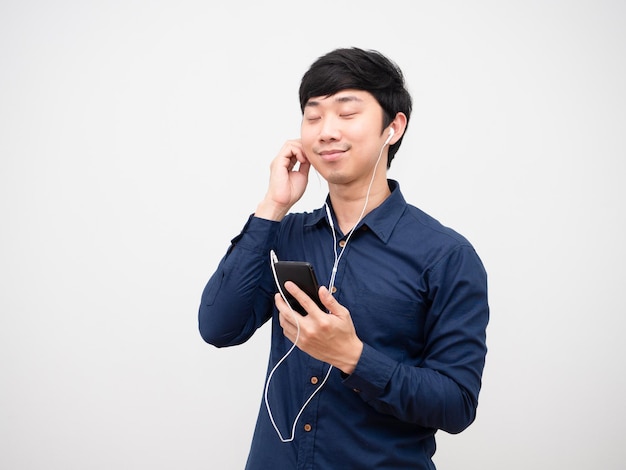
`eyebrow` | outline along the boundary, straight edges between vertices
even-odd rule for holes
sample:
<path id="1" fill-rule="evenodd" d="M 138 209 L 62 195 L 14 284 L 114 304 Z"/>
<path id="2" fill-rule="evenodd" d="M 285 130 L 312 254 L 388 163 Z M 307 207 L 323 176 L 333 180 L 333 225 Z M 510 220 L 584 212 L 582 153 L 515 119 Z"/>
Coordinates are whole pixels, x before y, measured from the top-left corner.
<path id="1" fill-rule="evenodd" d="M 344 95 L 334 98 L 334 102 L 338 103 L 357 102 L 362 102 L 364 101 L 360 98 L 354 95 Z M 309 100 L 305 105 L 305 107 L 315 107 L 320 105 L 320 102 L 315 100 Z"/>

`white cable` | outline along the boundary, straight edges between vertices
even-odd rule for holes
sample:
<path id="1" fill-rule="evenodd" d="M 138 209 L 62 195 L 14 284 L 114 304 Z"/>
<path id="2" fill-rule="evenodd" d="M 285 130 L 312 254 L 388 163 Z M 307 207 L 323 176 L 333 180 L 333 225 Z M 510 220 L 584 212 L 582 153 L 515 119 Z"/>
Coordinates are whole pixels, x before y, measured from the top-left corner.
<path id="1" fill-rule="evenodd" d="M 264 395 L 265 404 L 267 409 L 270 420 L 282 443 L 292 442 L 295 437 L 295 430 L 299 419 L 305 408 L 326 382 L 334 366 L 330 365 L 325 377 L 318 387 L 312 393 L 303 405 L 295 418 L 292 427 L 290 438 L 284 438 L 275 422 L 268 399 L 268 392 L 270 383 L 273 375 L 282 362 L 287 358 L 296 347 L 300 334 L 300 327 L 297 315 L 293 310 L 286 297 L 279 282 L 274 264 L 278 260 L 273 250 L 270 250 L 270 262 L 275 282 L 282 297 L 289 307 L 296 321 L 297 331 L 296 337 L 292 346 L 287 352 L 277 363 L 272 369 L 268 376 L 265 388 Z"/>
<path id="2" fill-rule="evenodd" d="M 387 142 L 381 147 L 367 191 L 363 208 L 356 222 L 346 237 L 345 243 L 338 256 L 336 248 L 337 244 L 332 216 L 327 203 L 326 204 L 326 209 L 333 235 L 333 241 L 335 256 L 335 262 L 333 266 L 329 288 L 331 292 L 334 285 L 335 278 L 338 268 L 339 262 L 355 230 L 360 222 L 363 218 L 367 207 L 372 186 L 375 179 L 377 168 L 381 160 L 382 154 Z"/>
<path id="3" fill-rule="evenodd" d="M 276 285 L 282 298 L 286 302 L 295 318 L 297 329 L 296 337 L 293 344 L 284 356 L 277 362 L 268 375 L 264 392 L 264 399 L 270 420 L 281 442 L 286 443 L 294 441 L 297 423 L 306 407 L 317 393 L 319 392 L 326 382 L 333 368 L 331 364 L 323 380 L 304 403 L 294 420 L 289 438 L 284 438 L 275 421 L 269 404 L 268 395 L 269 386 L 272 378 L 276 370 L 286 359 L 296 347 L 300 334 L 300 326 L 297 314 L 294 312 L 285 295 L 279 281 L 274 264 L 278 259 L 274 251 L 270 250 L 270 263 Z M 334 262 L 328 289 L 332 293 L 339 262 L 351 237 L 364 215 L 369 201 L 369 197 L 379 163 L 385 146 L 387 141 L 381 148 L 378 158 L 375 165 L 373 174 L 369 184 L 363 208 L 357 221 L 351 229 L 339 254 L 337 252 L 337 243 L 335 230 L 331 212 L 327 203 L 325 203 L 328 218 L 333 236 Z"/>

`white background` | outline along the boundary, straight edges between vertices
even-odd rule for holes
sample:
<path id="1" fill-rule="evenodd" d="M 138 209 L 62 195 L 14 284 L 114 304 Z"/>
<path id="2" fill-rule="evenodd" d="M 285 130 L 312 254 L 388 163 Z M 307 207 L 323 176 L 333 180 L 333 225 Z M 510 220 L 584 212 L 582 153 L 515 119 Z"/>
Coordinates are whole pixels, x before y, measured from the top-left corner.
<path id="1" fill-rule="evenodd" d="M 471 239 L 489 271 L 492 317 L 488 332 L 489 351 L 476 423 L 459 436 L 439 433 L 436 463 L 440 469 L 622 469 L 626 467 L 624 315 L 626 215 L 626 3 L 619 1 L 351 1 L 273 2 L 4 0 L 0 10 L 0 469 L 242 469 L 262 393 L 269 335 L 266 326 L 244 346 L 219 350 L 203 343 L 197 331 L 197 309 L 202 289 L 229 244 L 265 192 L 269 163 L 286 138 L 298 137 L 300 116 L 297 91 L 302 74 L 317 57 L 337 47 L 356 46 L 380 50 L 401 65 L 414 99 L 414 114 L 404 142 L 388 176 L 399 180 L 408 200 Z M 312 175 L 309 191 L 297 209 L 318 208 L 326 194 L 324 183 Z"/>

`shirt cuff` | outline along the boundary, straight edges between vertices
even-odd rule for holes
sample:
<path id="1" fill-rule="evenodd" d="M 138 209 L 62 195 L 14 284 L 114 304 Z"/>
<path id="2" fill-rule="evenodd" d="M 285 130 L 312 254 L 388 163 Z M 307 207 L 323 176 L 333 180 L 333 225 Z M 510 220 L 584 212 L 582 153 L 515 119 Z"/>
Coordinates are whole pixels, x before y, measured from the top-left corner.
<path id="1" fill-rule="evenodd" d="M 397 366 L 395 361 L 364 343 L 363 350 L 356 367 L 352 374 L 348 376 L 343 380 L 343 384 L 361 395 L 361 398 L 366 402 L 376 398 L 383 393 L 393 374 Z"/>

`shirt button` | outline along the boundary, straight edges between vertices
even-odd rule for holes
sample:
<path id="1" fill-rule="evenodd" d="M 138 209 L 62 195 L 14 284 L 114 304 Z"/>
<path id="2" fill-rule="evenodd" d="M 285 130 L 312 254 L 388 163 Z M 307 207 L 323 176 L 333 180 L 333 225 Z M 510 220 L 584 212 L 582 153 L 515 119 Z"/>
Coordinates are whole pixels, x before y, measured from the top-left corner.
<path id="1" fill-rule="evenodd" d="M 333 294 L 337 292 L 337 287 L 333 286 L 331 290 L 331 294 L 332 292 Z"/>
<path id="2" fill-rule="evenodd" d="M 304 429 L 306 432 L 310 432 L 312 430 L 312 426 L 308 423 L 304 425 Z"/>
<path id="3" fill-rule="evenodd" d="M 318 378 L 314 376 L 310 379 L 311 384 L 316 385 L 318 382 Z"/>
<path id="4" fill-rule="evenodd" d="M 358 393 L 360 393 L 360 390 L 355 388 L 354 390 L 353 388 L 353 392 Z"/>
<path id="5" fill-rule="evenodd" d="M 344 240 L 340 240 L 342 241 L 338 241 L 340 242 L 338 243 L 340 247 L 343 247 L 341 248 L 345 247 L 346 243 L 346 241 Z"/>

